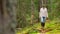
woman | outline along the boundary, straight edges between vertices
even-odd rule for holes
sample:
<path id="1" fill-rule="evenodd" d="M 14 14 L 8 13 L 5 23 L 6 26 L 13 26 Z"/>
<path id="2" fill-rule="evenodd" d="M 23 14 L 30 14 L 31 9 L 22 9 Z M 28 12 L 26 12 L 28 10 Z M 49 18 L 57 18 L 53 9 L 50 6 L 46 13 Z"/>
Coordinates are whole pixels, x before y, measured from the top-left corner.
<path id="1" fill-rule="evenodd" d="M 48 18 L 48 14 L 47 9 L 43 4 L 42 8 L 40 8 L 39 16 L 41 21 L 41 27 L 44 28 L 45 24 L 46 18 Z"/>

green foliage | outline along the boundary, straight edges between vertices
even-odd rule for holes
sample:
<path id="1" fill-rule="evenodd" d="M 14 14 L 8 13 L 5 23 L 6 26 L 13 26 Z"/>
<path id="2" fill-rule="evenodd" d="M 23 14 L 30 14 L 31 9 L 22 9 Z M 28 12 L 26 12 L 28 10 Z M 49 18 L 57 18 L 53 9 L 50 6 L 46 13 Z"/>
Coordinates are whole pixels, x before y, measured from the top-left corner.
<path id="1" fill-rule="evenodd" d="M 41 25 L 40 27 L 40 23 L 33 24 L 33 26 L 30 26 L 31 13 L 31 0 L 19 0 L 18 3 L 17 18 L 17 21 L 19 25 L 19 27 L 23 27 L 21 31 L 19 31 L 20 33 L 18 34 L 23 33 L 36 34 L 40 32 L 36 29 L 40 29 Z M 53 34 L 51 33 L 55 34 L 60 32 L 59 29 L 60 31 L 60 0 L 52 0 L 50 3 L 50 0 L 48 0 L 47 7 L 48 9 L 49 19 L 51 19 L 51 22 L 50 23 L 46 23 L 46 27 L 44 27 L 48 29 L 49 28 L 53 29 L 53 30 L 45 33 L 49 34 Z M 38 11 L 38 0 L 34 0 L 34 21 L 36 18 L 37 20 L 39 16 L 37 15 L 39 14 Z M 51 3 L 52 1 L 52 5 Z M 51 10 L 51 8 L 52 8 L 52 9 Z M 28 27 L 27 28 L 27 26 L 28 26 Z M 34 30 L 34 28 L 35 28 L 35 29 Z"/>
<path id="2" fill-rule="evenodd" d="M 31 16 L 31 0 L 18 0 L 18 4 L 17 15 L 17 22 L 18 22 L 20 26 L 18 27 L 23 27 L 27 26 L 27 23 L 29 25 L 30 24 Z M 54 20 L 52 19 L 57 19 L 58 18 L 59 20 L 60 16 L 60 0 L 50 0 L 52 1 L 48 0 L 46 1 L 48 1 L 47 5 L 49 17 L 49 19 Z M 38 5 L 38 0 L 34 0 L 34 21 L 36 18 L 37 20 L 39 16 L 37 15 L 39 14 L 38 11 L 38 7 L 39 3 Z M 51 3 L 52 3 L 52 4 L 51 5 Z M 52 8 L 52 9 L 51 10 L 51 8 Z"/>
<path id="3" fill-rule="evenodd" d="M 31 12 L 31 4 L 30 0 L 18 0 L 18 4 L 17 17 L 17 21 L 19 25 L 19 27 L 26 27 L 28 25 L 26 24 L 30 25 L 28 23 L 30 22 Z"/>
<path id="4" fill-rule="evenodd" d="M 46 23 L 45 29 L 53 29 L 50 31 L 46 32 L 46 34 L 49 34 L 54 33 L 52 34 L 56 33 L 56 34 L 59 33 L 60 33 L 60 21 L 56 20 L 52 20 L 50 23 Z M 25 33 L 32 34 L 37 34 L 42 33 L 38 30 L 41 28 L 40 23 L 37 23 L 32 26 L 29 26 L 25 28 L 23 28 L 20 32 L 20 33 L 24 33 L 25 34 Z"/>

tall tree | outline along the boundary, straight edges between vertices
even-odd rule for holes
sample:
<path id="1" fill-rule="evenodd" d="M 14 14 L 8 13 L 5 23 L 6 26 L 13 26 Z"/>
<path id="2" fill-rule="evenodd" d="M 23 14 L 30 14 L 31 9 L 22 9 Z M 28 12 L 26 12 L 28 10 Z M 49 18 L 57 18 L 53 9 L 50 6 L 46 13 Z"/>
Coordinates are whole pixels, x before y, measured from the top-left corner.
<path id="1" fill-rule="evenodd" d="M 21 28 L 26 27 L 26 22 L 27 24 L 26 17 L 26 9 L 27 11 L 26 5 L 26 1 L 28 0 L 18 0 L 18 8 L 17 17 L 18 25 L 16 26 L 19 26 Z"/>
<path id="2" fill-rule="evenodd" d="M 31 0 L 31 24 L 33 24 L 34 20 L 34 0 Z"/>
<path id="3" fill-rule="evenodd" d="M 1 34 L 5 33 L 3 31 L 3 10 L 2 5 L 3 7 L 2 2 L 2 0 L 0 0 L 0 34 Z"/>
<path id="4" fill-rule="evenodd" d="M 42 6 L 42 0 L 38 0 L 38 23 L 40 21 L 39 16 L 40 9 Z"/>
<path id="5" fill-rule="evenodd" d="M 17 24 L 16 19 L 16 7 L 17 1 L 15 0 L 0 0 L 0 19 L 1 17 L 0 22 L 1 26 L 0 27 L 0 31 L 1 29 L 0 34 L 15 34 L 16 22 Z"/>

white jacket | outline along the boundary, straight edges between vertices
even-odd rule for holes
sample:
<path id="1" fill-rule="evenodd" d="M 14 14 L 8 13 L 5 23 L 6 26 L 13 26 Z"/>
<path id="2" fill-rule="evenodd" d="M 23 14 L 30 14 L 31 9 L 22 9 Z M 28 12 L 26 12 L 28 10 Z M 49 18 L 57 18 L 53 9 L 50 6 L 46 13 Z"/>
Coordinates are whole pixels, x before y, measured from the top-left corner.
<path id="1" fill-rule="evenodd" d="M 48 17 L 48 15 L 47 8 L 42 9 L 44 8 L 40 8 L 39 17 Z"/>

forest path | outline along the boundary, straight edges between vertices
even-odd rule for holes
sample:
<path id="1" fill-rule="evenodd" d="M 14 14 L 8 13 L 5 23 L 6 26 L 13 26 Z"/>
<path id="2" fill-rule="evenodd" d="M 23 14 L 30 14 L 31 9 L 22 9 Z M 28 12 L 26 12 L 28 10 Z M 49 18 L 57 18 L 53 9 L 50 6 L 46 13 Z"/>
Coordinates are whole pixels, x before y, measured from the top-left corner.
<path id="1" fill-rule="evenodd" d="M 37 23 L 32 26 L 27 27 L 23 29 L 20 31 L 19 30 L 19 34 L 60 34 L 60 21 L 52 21 L 49 23 L 47 22 L 45 26 L 44 32 L 40 32 L 43 31 L 39 29 L 41 29 L 41 27 L 40 23 Z"/>

